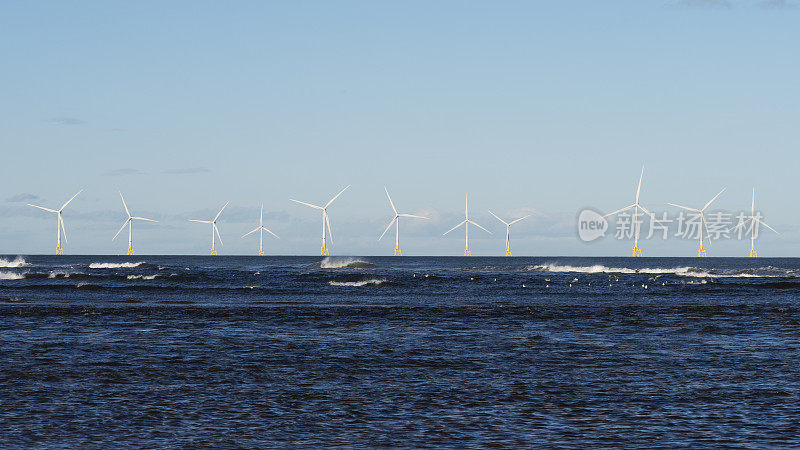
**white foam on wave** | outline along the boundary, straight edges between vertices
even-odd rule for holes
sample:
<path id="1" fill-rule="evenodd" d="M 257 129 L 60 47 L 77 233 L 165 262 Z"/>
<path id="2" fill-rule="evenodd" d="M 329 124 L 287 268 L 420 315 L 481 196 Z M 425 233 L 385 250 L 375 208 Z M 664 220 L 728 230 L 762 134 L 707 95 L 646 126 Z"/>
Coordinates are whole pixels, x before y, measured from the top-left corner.
<path id="1" fill-rule="evenodd" d="M 371 279 L 365 280 L 347 282 L 328 281 L 330 286 L 347 286 L 352 287 L 375 286 L 379 286 L 387 282 L 387 280 L 377 279 Z"/>
<path id="2" fill-rule="evenodd" d="M 53 271 L 48 274 L 48 278 L 52 279 L 57 278 L 69 278 L 74 275 L 85 275 L 84 273 L 80 272 L 71 272 L 57 271 Z"/>
<path id="3" fill-rule="evenodd" d="M 0 280 L 16 280 L 23 279 L 25 274 L 21 274 L 13 272 L 0 272 Z"/>
<path id="4" fill-rule="evenodd" d="M 320 263 L 320 267 L 324 269 L 353 268 L 361 268 L 374 267 L 374 264 L 355 258 L 337 258 L 325 257 Z"/>
<path id="5" fill-rule="evenodd" d="M 127 278 L 129 280 L 135 280 L 139 279 L 144 280 L 153 280 L 158 276 L 156 275 L 128 275 Z"/>
<path id="6" fill-rule="evenodd" d="M 144 262 L 140 262 L 132 263 L 127 262 L 123 263 L 91 263 L 88 268 L 95 269 L 105 269 L 126 268 L 133 268 L 138 267 L 146 263 Z"/>
<path id="7" fill-rule="evenodd" d="M 559 273 L 583 273 L 594 274 L 598 273 L 619 274 L 651 274 L 655 275 L 670 274 L 679 276 L 705 278 L 707 277 L 724 278 L 758 278 L 767 277 L 790 276 L 789 274 L 779 275 L 769 275 L 738 271 L 730 273 L 712 273 L 705 269 L 693 267 L 657 268 L 632 268 L 608 267 L 603 265 L 581 266 L 550 264 L 536 265 L 526 266 L 523 270 Z"/>
<path id="8" fill-rule="evenodd" d="M 29 266 L 31 265 L 25 261 L 23 257 L 17 256 L 16 258 L 10 261 L 4 258 L 0 258 L 0 268 L 15 268 Z"/>

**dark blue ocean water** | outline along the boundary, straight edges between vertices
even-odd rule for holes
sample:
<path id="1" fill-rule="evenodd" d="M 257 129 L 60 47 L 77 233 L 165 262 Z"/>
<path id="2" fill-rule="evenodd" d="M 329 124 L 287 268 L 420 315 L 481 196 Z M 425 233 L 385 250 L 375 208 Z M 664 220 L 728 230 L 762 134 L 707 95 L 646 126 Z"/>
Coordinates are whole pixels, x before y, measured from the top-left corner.
<path id="1" fill-rule="evenodd" d="M 539 445 L 573 447 L 622 446 L 754 447 L 800 446 L 800 259 L 591 258 L 430 258 L 192 257 L 10 256 L 0 259 L 0 445 L 4 447 L 56 446 L 60 447 L 271 446 L 515 447 Z"/>

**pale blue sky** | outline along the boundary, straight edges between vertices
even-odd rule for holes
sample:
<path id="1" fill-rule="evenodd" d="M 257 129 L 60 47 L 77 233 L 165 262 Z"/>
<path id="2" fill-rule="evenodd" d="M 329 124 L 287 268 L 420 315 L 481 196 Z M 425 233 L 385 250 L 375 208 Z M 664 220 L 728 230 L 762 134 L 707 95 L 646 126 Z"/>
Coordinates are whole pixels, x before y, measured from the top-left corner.
<path id="1" fill-rule="evenodd" d="M 590 206 L 606 212 L 631 203 L 640 166 L 647 165 L 641 202 L 654 211 L 675 211 L 665 203 L 702 204 L 725 186 L 718 208 L 735 211 L 749 207 L 750 190 L 756 186 L 759 209 L 782 236 L 765 236 L 760 245 L 762 255 L 800 255 L 800 216 L 797 212 L 800 84 L 800 9 L 790 2 L 688 1 L 353 2 L 349 1 L 249 2 L 4 2 L 0 7 L 0 144 L 4 157 L 0 195 L 0 253 L 53 253 L 55 219 L 18 201 L 27 193 L 46 206 L 58 206 L 80 188 L 87 189 L 64 214 L 70 239 L 67 253 L 114 253 L 125 251 L 125 241 L 110 242 L 125 217 L 116 190 L 122 189 L 134 213 L 162 219 L 162 224 L 138 226 L 136 248 L 141 253 L 207 253 L 208 229 L 185 219 L 212 215 L 227 199 L 232 202 L 220 222 L 226 254 L 251 254 L 257 241 L 238 238 L 256 223 L 258 204 L 264 202 L 268 225 L 284 239 L 265 239 L 267 253 L 316 255 L 319 245 L 319 218 L 316 211 L 288 202 L 288 197 L 322 203 L 345 185 L 354 184 L 331 208 L 335 254 L 391 254 L 392 240 L 376 241 L 392 214 L 381 187 L 387 185 L 400 209 L 434 216 L 427 224 L 404 223 L 401 245 L 407 254 L 461 254 L 464 234 L 439 236 L 462 218 L 464 191 L 469 191 L 475 220 L 496 232 L 492 237 L 474 233 L 473 254 L 503 254 L 503 227 L 485 211 L 508 215 L 534 207 L 549 216 L 519 224 L 512 243 L 516 255 L 628 255 L 630 244 L 607 239 L 589 246 L 577 240 L 573 222 L 579 208 Z M 693 255 L 696 243 L 676 240 L 643 244 L 648 255 Z M 719 256 L 746 254 L 746 242 L 722 242 L 711 253 Z"/>

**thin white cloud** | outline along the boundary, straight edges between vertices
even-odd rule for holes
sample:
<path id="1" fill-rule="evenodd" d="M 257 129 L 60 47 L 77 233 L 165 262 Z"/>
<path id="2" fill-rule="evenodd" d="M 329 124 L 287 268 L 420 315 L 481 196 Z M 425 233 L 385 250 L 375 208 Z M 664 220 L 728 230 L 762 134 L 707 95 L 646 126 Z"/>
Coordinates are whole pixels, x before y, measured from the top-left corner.
<path id="1" fill-rule="evenodd" d="M 40 197 L 34 194 L 28 193 L 20 193 L 12 196 L 6 199 L 7 202 L 22 202 L 38 200 Z"/>
<path id="2" fill-rule="evenodd" d="M 107 176 L 115 176 L 136 175 L 145 174 L 138 169 L 130 168 L 119 168 L 117 169 L 113 169 L 102 173 L 102 175 Z"/>
<path id="3" fill-rule="evenodd" d="M 192 167 L 190 168 L 179 168 L 166 170 L 161 173 L 168 174 L 191 174 L 206 173 L 211 171 L 205 167 Z"/>
<path id="4" fill-rule="evenodd" d="M 47 119 L 47 121 L 57 124 L 62 125 L 80 125 L 86 123 L 84 120 L 78 118 L 67 116 L 57 116 Z"/>

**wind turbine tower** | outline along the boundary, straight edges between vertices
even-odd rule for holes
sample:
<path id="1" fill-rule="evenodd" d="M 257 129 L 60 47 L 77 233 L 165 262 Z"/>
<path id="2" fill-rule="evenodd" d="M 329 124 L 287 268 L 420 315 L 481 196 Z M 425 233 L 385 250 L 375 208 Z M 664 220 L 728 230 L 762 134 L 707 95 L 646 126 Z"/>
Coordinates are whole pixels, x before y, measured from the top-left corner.
<path id="1" fill-rule="evenodd" d="M 28 204 L 28 206 L 34 207 L 42 210 L 54 213 L 57 215 L 57 244 L 56 255 L 63 255 L 63 248 L 61 244 L 61 238 L 63 233 L 64 242 L 67 243 L 67 239 L 62 213 L 66 206 L 79 195 L 82 191 L 82 189 L 66 202 L 57 210 L 52 209 L 32 204 Z"/>
<path id="2" fill-rule="evenodd" d="M 465 195 L 465 220 L 461 222 L 443 234 L 443 236 L 458 228 L 463 225 L 465 226 L 465 247 L 464 256 L 470 256 L 471 254 L 469 247 L 469 235 L 468 228 L 470 224 L 471 224 L 485 231 L 490 234 L 492 234 L 491 232 L 473 221 L 469 219 L 468 210 L 468 197 L 469 196 Z"/>
<path id="3" fill-rule="evenodd" d="M 322 211 L 322 244 L 320 254 L 321 256 L 325 256 L 329 255 L 329 250 L 327 246 L 326 231 L 327 229 L 327 236 L 330 236 L 331 243 L 332 245 L 333 241 L 330 225 L 327 209 L 342 193 L 350 187 L 350 185 L 348 185 L 337 194 L 327 203 L 323 206 L 316 205 L 293 199 L 289 199 L 292 201 Z"/>
<path id="4" fill-rule="evenodd" d="M 123 196 L 121 192 L 119 192 L 122 200 L 125 211 L 128 217 L 126 221 L 112 239 L 113 242 L 127 225 L 129 229 L 129 239 L 128 246 L 127 255 L 134 255 L 134 251 L 132 243 L 133 242 L 132 225 L 134 220 L 139 220 L 153 222 L 158 222 L 155 220 L 141 217 L 133 216 L 131 215 Z"/>
<path id="5" fill-rule="evenodd" d="M 394 213 L 394 217 L 389 223 L 384 231 L 381 235 L 378 240 L 380 241 L 385 234 L 386 234 L 393 224 L 395 224 L 396 230 L 396 238 L 395 243 L 394 256 L 402 255 L 399 245 L 399 217 L 415 218 L 424 219 L 430 219 L 426 217 L 408 214 L 399 214 L 390 196 L 386 187 L 384 187 L 386 194 Z"/>

